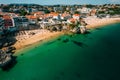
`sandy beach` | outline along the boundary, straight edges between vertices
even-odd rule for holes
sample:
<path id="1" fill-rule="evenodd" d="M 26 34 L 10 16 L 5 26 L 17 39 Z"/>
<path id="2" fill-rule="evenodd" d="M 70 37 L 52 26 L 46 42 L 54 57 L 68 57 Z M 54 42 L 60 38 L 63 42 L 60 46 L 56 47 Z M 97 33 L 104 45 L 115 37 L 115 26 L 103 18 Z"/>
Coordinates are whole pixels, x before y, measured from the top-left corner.
<path id="1" fill-rule="evenodd" d="M 57 37 L 60 35 L 61 35 L 65 32 L 51 32 L 47 30 L 32 30 L 34 31 L 30 30 L 32 31 L 27 31 L 23 32 L 17 36 L 16 37 L 17 41 L 14 45 L 14 48 L 15 46 L 17 50 L 18 50 L 25 47 L 40 41 L 42 41 L 40 42 L 44 41 Z M 120 18 L 103 18 L 101 19 L 97 18 L 89 17 L 85 19 L 84 18 L 85 22 L 89 25 L 87 25 L 87 29 L 92 29 L 100 27 L 106 25 L 114 23 L 120 22 Z M 34 33 L 34 35 L 32 34 L 30 33 Z M 24 35 L 21 35 L 22 34 Z"/>
<path id="2" fill-rule="evenodd" d="M 87 25 L 87 29 L 91 29 L 98 28 L 102 26 L 115 23 L 120 22 L 120 18 L 104 18 L 100 19 L 100 18 L 89 17 L 85 19 L 84 18 L 85 22 L 89 25 Z"/>
<path id="3" fill-rule="evenodd" d="M 27 32 L 24 32 L 28 34 L 23 35 L 25 34 L 16 36 L 17 42 L 12 46 L 16 47 L 16 50 L 18 50 L 25 47 L 40 41 L 42 42 L 50 39 L 56 37 L 63 34 L 61 33 L 63 32 L 51 32 L 47 30 L 35 30 Z M 30 35 L 29 33 L 33 33 L 32 32 L 36 33 L 34 35 Z"/>

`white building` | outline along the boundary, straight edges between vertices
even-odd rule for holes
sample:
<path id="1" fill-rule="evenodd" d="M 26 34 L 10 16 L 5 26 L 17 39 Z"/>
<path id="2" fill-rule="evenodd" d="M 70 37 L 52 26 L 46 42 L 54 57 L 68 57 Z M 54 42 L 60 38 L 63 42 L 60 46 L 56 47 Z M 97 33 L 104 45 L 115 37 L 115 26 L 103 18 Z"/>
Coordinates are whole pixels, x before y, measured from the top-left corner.
<path id="1" fill-rule="evenodd" d="M 83 14 L 87 14 L 90 13 L 91 9 L 89 8 L 83 7 L 80 12 Z"/>
<path id="2" fill-rule="evenodd" d="M 72 17 L 70 16 L 72 15 L 68 14 L 65 13 L 61 15 L 61 19 L 63 20 L 67 20 L 68 19 Z"/>
<path id="3" fill-rule="evenodd" d="M 73 18 L 77 20 L 81 19 L 80 18 L 80 14 L 73 14 Z"/>

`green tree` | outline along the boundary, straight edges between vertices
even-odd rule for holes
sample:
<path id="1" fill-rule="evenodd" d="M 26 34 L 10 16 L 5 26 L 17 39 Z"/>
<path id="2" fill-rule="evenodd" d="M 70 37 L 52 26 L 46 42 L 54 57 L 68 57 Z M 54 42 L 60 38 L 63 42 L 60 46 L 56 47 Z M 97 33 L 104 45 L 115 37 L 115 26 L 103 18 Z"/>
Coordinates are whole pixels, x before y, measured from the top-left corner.
<path id="1" fill-rule="evenodd" d="M 73 12 L 76 14 L 80 14 L 80 12 L 78 11 Z"/>
<path id="2" fill-rule="evenodd" d="M 24 10 L 20 10 L 20 15 L 22 16 L 24 16 L 28 13 Z"/>
<path id="3" fill-rule="evenodd" d="M 50 13 L 50 11 L 48 10 L 43 11 L 46 13 Z"/>
<path id="4" fill-rule="evenodd" d="M 2 8 L 4 12 L 9 12 L 10 7 L 8 6 L 3 6 L 3 8 Z"/>

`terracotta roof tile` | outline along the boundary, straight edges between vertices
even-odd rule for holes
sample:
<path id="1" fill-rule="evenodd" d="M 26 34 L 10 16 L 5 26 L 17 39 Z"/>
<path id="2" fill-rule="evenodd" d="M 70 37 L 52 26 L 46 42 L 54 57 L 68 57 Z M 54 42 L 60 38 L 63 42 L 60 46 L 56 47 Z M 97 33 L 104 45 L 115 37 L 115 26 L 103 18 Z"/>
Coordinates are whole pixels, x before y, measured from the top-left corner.
<path id="1" fill-rule="evenodd" d="M 37 19 L 37 17 L 32 15 L 27 15 L 26 17 L 29 19 Z"/>
<path id="2" fill-rule="evenodd" d="M 80 14 L 75 14 L 72 16 L 80 16 Z"/>

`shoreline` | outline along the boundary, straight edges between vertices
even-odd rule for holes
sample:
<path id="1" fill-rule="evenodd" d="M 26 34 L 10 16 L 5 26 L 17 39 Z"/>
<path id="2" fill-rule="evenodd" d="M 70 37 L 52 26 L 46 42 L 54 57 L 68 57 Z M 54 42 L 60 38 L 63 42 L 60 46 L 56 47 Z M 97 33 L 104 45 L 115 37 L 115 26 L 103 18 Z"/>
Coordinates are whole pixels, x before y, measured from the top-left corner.
<path id="1" fill-rule="evenodd" d="M 103 26 L 116 23 L 120 23 L 120 18 L 105 18 L 101 19 L 95 18 L 88 18 L 90 19 L 85 19 L 85 21 L 86 21 L 88 25 L 87 26 L 86 25 L 87 29 L 91 29 L 100 28 Z M 88 22 L 88 20 L 89 20 L 89 21 Z"/>
<path id="2" fill-rule="evenodd" d="M 26 39 L 21 40 L 21 39 L 16 42 L 13 46 L 17 48 L 16 49 L 15 54 L 20 51 L 20 50 L 32 45 L 37 44 L 39 41 L 39 44 L 41 44 L 49 40 L 51 40 L 64 34 L 66 33 L 62 32 L 54 32 L 46 31 L 46 30 L 41 33 L 38 33 L 34 35 L 33 36 Z M 85 19 L 85 21 L 86 21 L 88 25 L 87 26 L 86 25 L 87 29 L 91 29 L 100 28 L 103 26 L 116 23 L 120 22 L 120 18 L 105 18 L 101 19 L 95 18 L 88 18 L 90 19 Z"/>
<path id="3" fill-rule="evenodd" d="M 30 38 L 19 41 L 18 41 L 12 46 L 16 47 L 16 49 L 15 54 L 22 50 L 23 49 L 28 47 L 32 45 L 42 44 L 43 43 L 47 41 L 51 40 L 60 36 L 63 35 L 63 32 L 49 32 L 45 33 L 45 31 L 43 34 L 39 34 L 39 33 L 35 35 L 34 35 L 31 37 Z"/>

